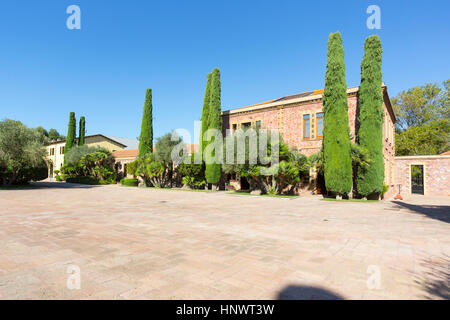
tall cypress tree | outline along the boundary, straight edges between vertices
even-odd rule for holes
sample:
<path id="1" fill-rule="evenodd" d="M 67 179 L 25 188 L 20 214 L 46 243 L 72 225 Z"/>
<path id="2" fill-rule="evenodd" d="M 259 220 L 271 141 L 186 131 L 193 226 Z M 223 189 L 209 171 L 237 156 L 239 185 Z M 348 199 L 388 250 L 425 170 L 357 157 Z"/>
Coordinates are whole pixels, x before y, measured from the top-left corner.
<path id="1" fill-rule="evenodd" d="M 75 147 L 76 127 L 76 121 L 75 114 L 74 112 L 70 112 L 68 127 L 68 130 L 66 140 L 64 153 L 66 154 L 74 145 Z"/>
<path id="2" fill-rule="evenodd" d="M 206 146 L 206 142 L 203 138 L 203 134 L 207 131 L 208 127 L 209 116 L 209 112 L 210 96 L 211 96 L 210 91 L 211 85 L 212 73 L 207 74 L 207 80 L 203 105 L 201 121 L 201 128 L 199 145 L 201 149 L 200 149 L 202 153 L 203 156 L 204 149 Z"/>
<path id="3" fill-rule="evenodd" d="M 152 115 L 152 90 L 147 88 L 146 93 L 144 107 L 143 114 L 139 144 L 139 156 L 143 156 L 149 153 L 153 153 L 153 138 Z"/>
<path id="4" fill-rule="evenodd" d="M 323 95 L 324 125 L 323 135 L 324 165 L 324 169 L 325 183 L 327 190 L 338 195 L 342 195 L 350 192 L 352 187 L 352 168 L 350 142 L 350 135 L 348 117 L 348 110 L 347 89 L 345 77 L 345 70 L 344 51 L 342 43 L 341 34 L 337 32 L 330 34 L 328 44 L 327 64 L 325 82 L 325 87 Z"/>
<path id="5" fill-rule="evenodd" d="M 383 120 L 384 122 L 382 102 L 383 104 L 382 86 L 382 73 L 381 69 L 382 59 L 382 48 L 380 39 L 376 34 L 367 38 L 364 45 L 364 55 L 361 64 L 361 81 L 359 95 L 359 108 L 360 106 L 358 139 L 359 144 L 367 149 L 372 160 L 368 168 L 359 168 L 357 175 L 357 190 L 360 195 L 365 196 L 381 194 L 384 180 L 384 168 L 382 132 Z"/>
<path id="6" fill-rule="evenodd" d="M 210 99 L 208 121 L 208 129 L 217 129 L 221 134 L 222 128 L 221 105 L 221 93 L 220 72 L 218 68 L 215 68 L 212 73 L 211 78 Z M 221 172 L 221 164 L 213 162 L 214 163 L 206 163 L 206 169 L 205 174 L 207 182 L 215 185 L 220 182 Z M 214 143 L 212 138 L 207 144 Z M 214 151 L 211 155 L 213 158 L 216 156 Z"/>
<path id="7" fill-rule="evenodd" d="M 79 129 L 79 134 L 78 145 L 81 146 L 85 144 L 85 118 L 83 115 L 81 118 L 80 116 Z"/>

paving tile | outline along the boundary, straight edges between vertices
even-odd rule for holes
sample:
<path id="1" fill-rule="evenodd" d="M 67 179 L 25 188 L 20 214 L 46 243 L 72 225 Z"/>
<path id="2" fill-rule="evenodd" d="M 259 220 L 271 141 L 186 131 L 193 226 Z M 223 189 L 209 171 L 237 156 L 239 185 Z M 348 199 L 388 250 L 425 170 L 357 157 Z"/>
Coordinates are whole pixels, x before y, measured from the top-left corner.
<path id="1" fill-rule="evenodd" d="M 260 197 L 242 197 L 221 192 L 207 193 L 106 186 L 91 188 L 63 188 L 55 183 L 55 187 L 24 190 L 1 190 L 0 195 L 0 299 L 321 299 L 444 299 L 449 297 L 450 241 L 449 217 L 437 217 L 431 206 L 450 206 L 449 197 L 411 197 L 408 202 L 422 209 L 415 212 L 390 202 L 368 203 L 341 203 L 320 201 L 320 197 L 303 197 L 292 200 Z M 67 289 L 67 267 L 77 265 L 81 272 L 81 289 L 73 290 Z M 379 289 L 368 289 L 369 265 L 380 269 L 381 284 Z"/>

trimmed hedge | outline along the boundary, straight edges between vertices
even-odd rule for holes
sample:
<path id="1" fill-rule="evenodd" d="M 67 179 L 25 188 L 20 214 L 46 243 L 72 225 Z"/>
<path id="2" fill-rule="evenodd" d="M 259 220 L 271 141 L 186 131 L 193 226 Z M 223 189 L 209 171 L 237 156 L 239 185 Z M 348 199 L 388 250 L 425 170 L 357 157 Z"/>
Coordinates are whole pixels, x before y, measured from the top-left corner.
<path id="1" fill-rule="evenodd" d="M 138 185 L 138 179 L 130 178 L 125 178 L 120 180 L 120 184 L 124 186 L 132 186 L 137 187 Z"/>
<path id="2" fill-rule="evenodd" d="M 79 177 L 71 177 L 66 179 L 66 182 L 69 183 L 75 183 L 91 185 L 95 185 L 99 184 L 99 181 L 96 179 L 92 177 L 88 176 L 81 176 Z"/>

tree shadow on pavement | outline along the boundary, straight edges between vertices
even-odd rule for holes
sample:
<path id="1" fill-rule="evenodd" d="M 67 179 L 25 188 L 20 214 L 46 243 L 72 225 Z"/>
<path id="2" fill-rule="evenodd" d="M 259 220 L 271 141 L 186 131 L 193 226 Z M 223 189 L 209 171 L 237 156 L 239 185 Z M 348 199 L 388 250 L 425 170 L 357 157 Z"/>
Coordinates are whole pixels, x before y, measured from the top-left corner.
<path id="1" fill-rule="evenodd" d="M 399 201 L 392 201 L 397 205 L 407 209 L 426 216 L 430 218 L 442 221 L 450 224 L 450 206 L 443 205 L 437 206 L 439 205 L 419 205 L 411 204 Z"/>
<path id="2" fill-rule="evenodd" d="M 322 288 L 309 286 L 290 285 L 278 292 L 277 299 L 280 300 L 344 300 L 344 297 L 338 294 Z"/>
<path id="3" fill-rule="evenodd" d="M 74 183 L 60 182 L 55 182 L 42 181 L 38 182 L 31 182 L 30 185 L 24 187 L 24 188 L 31 189 L 52 188 L 61 189 L 82 188 L 91 188 L 100 187 L 100 185 L 91 185 Z"/>
<path id="4" fill-rule="evenodd" d="M 450 300 L 450 260 L 448 256 L 444 257 L 433 257 L 421 263 L 420 267 L 425 269 L 426 271 L 415 277 L 415 281 L 425 292 L 424 299 L 441 299 Z"/>

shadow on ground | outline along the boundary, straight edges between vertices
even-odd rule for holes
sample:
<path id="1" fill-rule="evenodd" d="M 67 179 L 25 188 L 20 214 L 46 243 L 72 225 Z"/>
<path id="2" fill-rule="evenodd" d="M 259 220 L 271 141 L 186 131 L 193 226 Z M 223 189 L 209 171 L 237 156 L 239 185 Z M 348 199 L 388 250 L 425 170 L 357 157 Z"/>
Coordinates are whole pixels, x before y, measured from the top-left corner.
<path id="1" fill-rule="evenodd" d="M 427 270 L 419 276 L 415 276 L 415 282 L 423 288 L 425 292 L 424 299 L 441 299 L 450 300 L 450 259 L 447 255 L 443 257 L 434 257 L 421 263 L 421 267 Z"/>
<path id="2" fill-rule="evenodd" d="M 430 218 L 442 221 L 450 224 L 450 206 L 442 205 L 441 206 L 435 205 L 418 205 L 406 203 L 399 201 L 392 201 L 400 207 L 406 208 L 417 213 L 424 215 Z"/>
<path id="3" fill-rule="evenodd" d="M 62 188 L 66 189 L 75 188 L 92 188 L 99 187 L 99 185 L 95 185 L 79 184 L 75 183 L 57 182 L 39 181 L 41 182 L 32 182 L 27 186 L 22 187 L 25 189 L 50 188 Z"/>
<path id="4" fill-rule="evenodd" d="M 338 294 L 322 288 L 309 286 L 289 285 L 278 293 L 277 298 L 279 300 L 344 300 L 344 298 Z"/>

